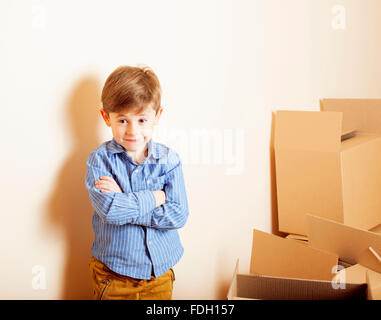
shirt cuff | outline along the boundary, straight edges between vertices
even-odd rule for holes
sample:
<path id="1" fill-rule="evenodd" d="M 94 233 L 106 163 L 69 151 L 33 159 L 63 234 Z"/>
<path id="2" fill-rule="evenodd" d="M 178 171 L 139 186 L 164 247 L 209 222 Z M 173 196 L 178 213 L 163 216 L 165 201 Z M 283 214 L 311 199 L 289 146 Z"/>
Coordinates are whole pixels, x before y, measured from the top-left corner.
<path id="1" fill-rule="evenodd" d="M 140 219 L 148 225 L 150 225 L 152 216 L 152 212 L 156 207 L 156 199 L 152 191 L 148 190 L 144 190 L 136 192 L 135 191 L 135 195 L 138 201 L 139 213 Z"/>
<path id="2" fill-rule="evenodd" d="M 113 199 L 110 211 L 107 218 L 108 222 L 112 223 L 116 223 L 123 224 L 128 223 L 129 220 L 137 216 L 139 211 L 139 204 L 136 197 L 128 195 L 125 193 L 118 192 L 114 194 Z"/>

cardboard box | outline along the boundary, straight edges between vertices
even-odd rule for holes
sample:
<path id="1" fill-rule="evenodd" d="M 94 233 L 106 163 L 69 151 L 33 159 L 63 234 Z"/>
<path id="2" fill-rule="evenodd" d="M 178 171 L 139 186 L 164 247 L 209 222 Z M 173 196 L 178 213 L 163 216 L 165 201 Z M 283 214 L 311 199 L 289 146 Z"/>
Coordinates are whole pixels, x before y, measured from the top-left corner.
<path id="1" fill-rule="evenodd" d="M 228 299 L 269 299 L 273 300 L 282 299 L 298 300 L 321 299 L 365 299 L 366 295 L 366 284 L 351 284 L 344 290 L 337 291 L 333 288 L 331 280 L 336 276 L 337 271 L 338 257 L 336 255 L 316 249 L 300 243 L 294 240 L 281 237 L 254 229 L 253 236 L 250 271 L 251 274 L 239 274 L 239 262 L 237 262 L 233 278 L 228 293 Z"/>
<path id="2" fill-rule="evenodd" d="M 319 112 L 307 111 L 277 111 L 275 119 L 275 131 L 274 140 L 277 190 L 279 231 L 307 236 L 305 214 L 309 213 L 368 230 L 381 222 L 381 199 L 379 192 L 381 185 L 381 100 L 356 100 L 324 99 L 321 103 L 323 111 Z"/>
<path id="3" fill-rule="evenodd" d="M 381 262 L 369 248 L 370 246 L 376 253 L 381 251 L 381 234 L 347 226 L 334 221 L 311 215 L 306 215 L 309 245 L 302 244 L 292 239 L 283 238 L 257 230 L 253 231 L 253 241 L 250 274 L 240 274 L 238 260 L 228 294 L 228 299 L 289 299 L 293 300 L 344 299 L 381 299 Z M 350 266 L 345 269 L 337 270 L 338 257 L 347 261 Z"/>
<path id="4" fill-rule="evenodd" d="M 237 262 L 233 277 L 227 296 L 228 300 L 256 300 L 260 299 L 269 300 L 330 300 L 353 299 L 366 299 L 367 295 L 367 284 L 363 283 L 347 283 L 344 289 L 335 289 L 331 281 L 315 280 L 308 280 L 292 278 L 276 277 L 265 276 L 249 274 L 239 274 L 239 260 Z"/>

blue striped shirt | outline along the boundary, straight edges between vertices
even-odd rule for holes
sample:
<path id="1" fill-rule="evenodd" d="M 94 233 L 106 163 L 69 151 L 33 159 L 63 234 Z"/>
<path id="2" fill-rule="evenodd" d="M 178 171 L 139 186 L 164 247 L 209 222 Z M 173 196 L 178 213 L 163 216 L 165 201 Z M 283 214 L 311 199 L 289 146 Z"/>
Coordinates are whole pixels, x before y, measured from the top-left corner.
<path id="1" fill-rule="evenodd" d="M 101 261 L 116 273 L 139 279 L 150 279 L 152 272 L 156 278 L 165 272 L 179 261 L 184 251 L 180 241 L 177 229 L 183 227 L 188 217 L 188 205 L 182 169 L 182 163 L 178 154 L 172 149 L 151 139 L 148 143 L 148 156 L 139 164 L 135 163 L 122 146 L 113 139 L 104 143 L 90 154 L 87 161 L 86 186 L 94 210 L 92 221 L 95 236 L 91 251 L 91 255 Z M 95 182 L 102 176 L 110 176 L 117 182 L 122 192 L 103 193 L 95 187 Z M 152 191 L 165 190 L 167 202 L 156 208 L 156 201 Z"/>

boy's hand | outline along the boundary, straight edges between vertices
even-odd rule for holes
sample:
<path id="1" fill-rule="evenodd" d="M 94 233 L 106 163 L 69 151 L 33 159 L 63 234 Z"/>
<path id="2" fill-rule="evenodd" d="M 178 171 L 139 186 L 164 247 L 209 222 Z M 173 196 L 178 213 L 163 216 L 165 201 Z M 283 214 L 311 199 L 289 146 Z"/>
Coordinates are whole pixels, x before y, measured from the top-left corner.
<path id="1" fill-rule="evenodd" d="M 99 180 L 95 182 L 95 186 L 97 189 L 101 189 L 102 194 L 103 193 L 118 192 L 122 192 L 120 188 L 114 179 L 108 176 L 102 176 Z"/>

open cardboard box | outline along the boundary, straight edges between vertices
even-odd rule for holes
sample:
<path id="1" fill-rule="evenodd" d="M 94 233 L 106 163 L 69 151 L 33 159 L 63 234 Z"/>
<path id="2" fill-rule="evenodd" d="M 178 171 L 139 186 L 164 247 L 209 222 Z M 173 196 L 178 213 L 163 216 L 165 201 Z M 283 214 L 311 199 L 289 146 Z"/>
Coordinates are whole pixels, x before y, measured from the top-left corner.
<path id="1" fill-rule="evenodd" d="M 307 234 L 304 216 L 306 212 L 356 227 L 368 230 L 381 222 L 381 198 L 378 193 L 381 188 L 381 99 L 368 100 L 356 99 L 325 99 L 321 101 L 322 111 L 277 111 L 275 121 L 275 133 L 274 137 L 279 231 L 289 233 L 303 235 Z"/>
<path id="2" fill-rule="evenodd" d="M 310 215 L 306 215 L 308 230 L 309 245 L 302 244 L 292 239 L 283 238 L 254 229 L 250 270 L 250 274 L 240 274 L 238 261 L 228 293 L 228 299 L 279 299 L 302 300 L 361 299 L 381 299 L 381 263 L 368 247 L 373 248 L 376 253 L 381 251 L 381 235 L 376 233 L 347 226 L 337 222 Z M 354 265 L 346 269 L 338 270 L 338 257 Z"/>
<path id="3" fill-rule="evenodd" d="M 292 278 L 284 277 L 278 277 L 250 274 L 239 274 L 239 261 L 237 260 L 236 266 L 232 281 L 227 296 L 229 300 L 314 300 L 325 300 L 366 299 L 367 293 L 367 284 L 363 283 L 347 283 L 345 289 L 334 289 L 331 281 Z"/>

